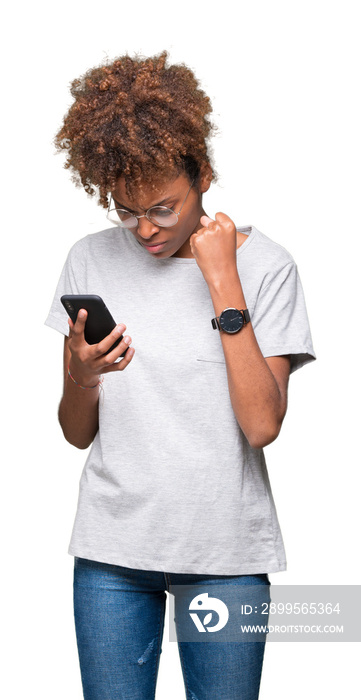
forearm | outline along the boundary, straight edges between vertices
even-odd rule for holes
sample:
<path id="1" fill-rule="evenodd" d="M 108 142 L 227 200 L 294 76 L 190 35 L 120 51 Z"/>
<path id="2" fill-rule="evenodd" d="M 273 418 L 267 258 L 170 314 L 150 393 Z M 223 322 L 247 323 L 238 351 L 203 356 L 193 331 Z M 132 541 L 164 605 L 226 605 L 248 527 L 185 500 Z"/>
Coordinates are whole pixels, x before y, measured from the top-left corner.
<path id="1" fill-rule="evenodd" d="M 100 376 L 112 372 L 123 371 L 130 363 L 134 354 L 134 348 L 129 347 L 132 341 L 131 336 L 126 336 L 111 350 L 115 342 L 126 329 L 126 324 L 117 324 L 110 334 L 98 343 L 90 345 L 85 341 L 84 332 L 87 315 L 87 310 L 81 309 L 74 324 L 69 318 L 70 334 L 64 338 L 64 354 L 63 358 L 64 378 L 64 385 L 63 396 L 59 406 L 58 417 L 66 440 L 80 449 L 86 449 L 94 439 L 99 427 L 99 419 L 98 412 L 99 402 Z"/>
<path id="2" fill-rule="evenodd" d="M 82 389 L 67 375 L 64 379 L 64 392 L 59 407 L 58 415 L 60 424 L 66 439 L 69 443 L 81 449 L 86 449 L 92 442 L 98 430 L 98 417 L 99 387 L 88 389 Z M 88 382 L 89 386 L 95 385 L 99 378 L 95 376 L 94 380 Z M 81 385 L 81 378 L 77 376 L 77 380 Z"/>
<path id="3" fill-rule="evenodd" d="M 273 441 L 277 436 L 281 427 L 284 413 L 282 397 L 276 380 L 262 354 L 253 330 L 252 317 L 250 322 L 245 325 L 240 332 L 233 334 L 219 331 L 225 356 L 230 397 L 235 416 L 250 445 L 254 447 L 263 447 Z M 240 279 L 236 271 L 232 276 L 219 280 L 212 284 L 208 284 L 216 316 L 228 307 L 235 307 L 239 309 L 247 308 Z"/>

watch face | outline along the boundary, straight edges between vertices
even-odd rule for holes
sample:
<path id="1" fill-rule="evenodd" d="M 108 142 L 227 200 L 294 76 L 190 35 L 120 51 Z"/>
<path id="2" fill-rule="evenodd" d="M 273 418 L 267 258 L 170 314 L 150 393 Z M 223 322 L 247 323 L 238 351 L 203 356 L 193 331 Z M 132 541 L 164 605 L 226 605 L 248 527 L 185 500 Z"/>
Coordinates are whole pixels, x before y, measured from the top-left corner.
<path id="1" fill-rule="evenodd" d="M 219 324 L 222 329 L 226 332 L 231 333 L 235 333 L 239 331 L 242 327 L 244 323 L 244 319 L 242 313 L 238 309 L 232 308 L 228 308 L 222 312 L 219 318 Z"/>

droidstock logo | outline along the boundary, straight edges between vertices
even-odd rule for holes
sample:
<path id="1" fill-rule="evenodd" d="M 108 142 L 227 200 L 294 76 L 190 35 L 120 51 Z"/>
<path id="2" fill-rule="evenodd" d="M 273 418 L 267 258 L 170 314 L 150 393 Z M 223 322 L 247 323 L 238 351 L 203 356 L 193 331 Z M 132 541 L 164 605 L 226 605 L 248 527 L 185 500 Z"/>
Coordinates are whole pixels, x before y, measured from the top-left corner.
<path id="1" fill-rule="evenodd" d="M 204 593 L 193 598 L 189 606 L 189 610 L 213 610 L 218 614 L 219 620 L 217 624 L 210 626 L 208 626 L 212 618 L 212 612 L 210 612 L 204 617 L 203 624 L 201 621 L 198 614 L 193 612 L 189 612 L 191 617 L 199 632 L 215 632 L 222 629 L 227 624 L 229 616 L 229 612 L 225 603 L 220 599 L 213 597 L 208 598 L 209 593 Z"/>

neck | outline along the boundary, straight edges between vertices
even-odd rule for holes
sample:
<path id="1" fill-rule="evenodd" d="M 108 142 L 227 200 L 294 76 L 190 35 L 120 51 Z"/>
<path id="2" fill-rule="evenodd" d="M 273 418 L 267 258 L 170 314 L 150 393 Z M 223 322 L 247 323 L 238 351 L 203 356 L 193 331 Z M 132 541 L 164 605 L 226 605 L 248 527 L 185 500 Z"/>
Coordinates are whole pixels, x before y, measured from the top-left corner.
<path id="1" fill-rule="evenodd" d="M 198 222 L 189 237 L 177 252 L 170 257 L 189 258 L 194 258 L 190 248 L 190 244 L 189 239 L 192 234 L 198 231 L 204 227 L 200 224 L 200 219 L 203 215 L 207 215 L 203 208 L 202 208 L 198 218 Z"/>

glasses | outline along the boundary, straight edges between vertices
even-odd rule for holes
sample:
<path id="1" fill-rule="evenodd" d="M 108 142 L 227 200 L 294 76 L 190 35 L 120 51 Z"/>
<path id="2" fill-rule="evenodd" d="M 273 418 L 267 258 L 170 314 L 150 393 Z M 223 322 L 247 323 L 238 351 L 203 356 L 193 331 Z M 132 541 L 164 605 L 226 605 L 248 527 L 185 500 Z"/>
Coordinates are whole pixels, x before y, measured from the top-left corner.
<path id="1" fill-rule="evenodd" d="M 137 226 L 139 219 L 145 217 L 152 223 L 161 227 L 169 227 L 173 226 L 178 222 L 178 218 L 195 180 L 193 180 L 178 212 L 175 212 L 170 208 L 163 206 L 154 206 L 148 209 L 146 213 L 143 215 L 138 216 L 124 209 L 112 208 L 110 207 L 112 199 L 111 196 L 107 214 L 107 218 L 113 223 L 123 228 L 133 228 Z"/>

